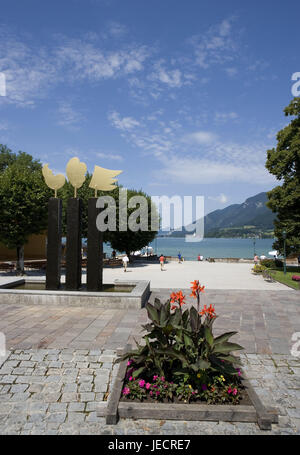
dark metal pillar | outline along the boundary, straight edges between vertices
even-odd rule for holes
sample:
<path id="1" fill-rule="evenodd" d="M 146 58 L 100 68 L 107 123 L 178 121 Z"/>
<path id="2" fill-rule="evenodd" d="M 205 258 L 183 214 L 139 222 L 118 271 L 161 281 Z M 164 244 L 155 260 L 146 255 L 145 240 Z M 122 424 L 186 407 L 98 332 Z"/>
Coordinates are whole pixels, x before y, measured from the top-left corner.
<path id="1" fill-rule="evenodd" d="M 55 290 L 59 289 L 60 285 L 61 269 L 61 257 L 62 247 L 61 243 L 62 227 L 62 200 L 57 198 L 50 198 L 48 205 L 48 224 L 47 247 L 47 257 L 46 280 L 46 290 Z"/>
<path id="2" fill-rule="evenodd" d="M 67 211 L 67 223 L 66 266 L 66 290 L 78 290 L 81 285 L 81 258 L 82 260 L 81 253 L 82 246 L 81 239 L 81 224 L 82 202 L 80 198 L 71 198 L 68 200 Z"/>
<path id="3" fill-rule="evenodd" d="M 87 261 L 87 290 L 93 292 L 97 292 L 102 290 L 103 280 L 103 233 L 98 230 L 96 224 L 96 218 L 100 211 L 96 206 L 97 198 L 90 198 L 88 201 L 88 238 Z"/>

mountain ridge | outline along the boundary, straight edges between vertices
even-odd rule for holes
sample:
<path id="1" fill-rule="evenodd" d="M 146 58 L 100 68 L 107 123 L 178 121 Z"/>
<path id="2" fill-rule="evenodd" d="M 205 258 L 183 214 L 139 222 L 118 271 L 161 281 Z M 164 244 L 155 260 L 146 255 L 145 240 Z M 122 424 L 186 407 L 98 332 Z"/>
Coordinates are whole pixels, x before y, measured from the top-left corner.
<path id="1" fill-rule="evenodd" d="M 242 204 L 233 204 L 223 209 L 218 209 L 204 216 L 204 229 L 205 237 L 252 237 L 258 235 L 262 237 L 273 237 L 273 221 L 276 216 L 266 205 L 267 199 L 267 192 L 262 192 L 248 198 Z M 188 229 L 196 224 L 192 224 L 177 230 L 172 230 L 168 233 L 161 232 L 158 236 L 178 237 L 182 237 L 187 234 L 192 235 L 195 231 Z"/>

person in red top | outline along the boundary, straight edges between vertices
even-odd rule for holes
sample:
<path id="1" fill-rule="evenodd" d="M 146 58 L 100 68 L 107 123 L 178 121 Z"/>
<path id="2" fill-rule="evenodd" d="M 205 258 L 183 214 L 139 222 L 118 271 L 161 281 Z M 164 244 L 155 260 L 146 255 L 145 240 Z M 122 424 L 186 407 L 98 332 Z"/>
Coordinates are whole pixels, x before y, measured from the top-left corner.
<path id="1" fill-rule="evenodd" d="M 161 268 L 161 271 L 163 271 L 164 261 L 164 257 L 161 253 L 161 255 L 159 259 Z"/>

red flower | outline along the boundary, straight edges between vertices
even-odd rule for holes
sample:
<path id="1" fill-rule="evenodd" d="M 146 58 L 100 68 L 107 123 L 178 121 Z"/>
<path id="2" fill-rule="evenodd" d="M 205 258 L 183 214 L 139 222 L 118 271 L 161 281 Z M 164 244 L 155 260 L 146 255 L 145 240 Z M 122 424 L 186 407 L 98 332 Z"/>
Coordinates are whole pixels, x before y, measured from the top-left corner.
<path id="1" fill-rule="evenodd" d="M 185 295 L 182 294 L 182 291 L 180 291 L 176 293 L 172 292 L 170 296 L 170 303 L 173 304 L 179 304 L 180 306 L 181 307 L 184 303 L 185 305 L 184 298 L 185 300 Z M 171 310 L 178 308 L 174 305 L 172 305 L 171 308 Z"/>
<path id="2" fill-rule="evenodd" d="M 206 305 L 204 305 L 203 310 L 198 313 L 202 316 L 205 315 L 208 315 L 211 319 L 216 317 L 216 315 L 214 307 L 210 304 L 210 305 L 207 309 Z"/>
<path id="3" fill-rule="evenodd" d="M 197 298 L 201 292 L 204 293 L 205 286 L 201 286 L 199 283 L 199 280 L 193 280 L 195 281 L 191 282 L 192 286 L 191 287 L 192 293 L 189 295 L 192 297 Z"/>

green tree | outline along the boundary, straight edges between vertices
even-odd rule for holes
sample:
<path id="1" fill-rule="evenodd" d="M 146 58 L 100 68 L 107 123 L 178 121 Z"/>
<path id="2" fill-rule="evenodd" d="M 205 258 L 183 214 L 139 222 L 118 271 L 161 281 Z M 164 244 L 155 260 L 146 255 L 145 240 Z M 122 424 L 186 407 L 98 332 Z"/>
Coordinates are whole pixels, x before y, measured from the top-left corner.
<path id="1" fill-rule="evenodd" d="M 38 160 L 34 160 L 30 155 L 22 152 L 15 154 L 5 147 L 1 146 L 0 153 L 1 172 L 0 173 L 0 240 L 6 247 L 17 250 L 17 273 L 24 274 L 24 246 L 32 234 L 38 234 L 44 231 L 47 227 L 47 218 L 48 200 L 51 195 L 51 192 L 44 182 L 41 171 L 41 164 Z"/>
<path id="2" fill-rule="evenodd" d="M 120 210 L 119 192 L 116 192 L 114 196 L 116 200 L 117 218 L 117 228 L 115 232 L 107 232 L 104 237 L 110 244 L 112 248 L 121 252 L 125 252 L 129 256 L 131 252 L 138 250 L 146 246 L 153 241 L 157 233 L 157 230 L 151 230 L 151 216 L 155 219 L 157 224 L 159 223 L 159 216 L 155 205 L 151 201 L 151 197 L 141 190 L 137 191 L 132 189 L 127 191 L 127 228 L 128 226 L 128 222 L 132 214 L 141 207 L 138 203 L 134 208 L 128 208 L 128 202 L 132 197 L 139 196 L 144 197 L 147 202 L 146 213 L 141 209 L 141 216 L 137 216 L 136 222 L 137 224 L 141 223 L 141 218 L 146 219 L 147 228 L 148 230 L 141 229 L 135 232 L 134 232 L 128 228 L 124 231 L 119 231 L 119 208 Z"/>
<path id="3" fill-rule="evenodd" d="M 119 187 L 116 187 L 116 189 L 110 192 L 98 191 L 98 197 L 103 196 L 110 196 L 115 200 L 116 208 L 116 231 L 114 232 L 105 231 L 103 234 L 103 238 L 104 242 L 109 242 L 112 248 L 121 252 L 125 252 L 129 255 L 131 251 L 135 251 L 149 244 L 155 237 L 157 231 L 151 231 L 151 197 L 141 191 L 131 190 L 127 190 L 127 197 L 128 199 L 134 196 L 144 196 L 147 201 L 147 208 L 148 232 L 141 231 L 133 232 L 129 229 L 126 231 L 119 231 L 119 208 L 120 204 L 119 197 Z M 89 186 L 92 175 L 87 173 L 85 182 L 77 192 L 78 197 L 82 198 L 82 237 L 86 239 L 88 231 L 88 199 L 94 196 L 94 191 Z M 63 234 L 66 235 L 66 221 L 67 203 L 68 199 L 74 196 L 74 189 L 68 181 L 60 191 L 59 194 L 63 201 Z M 133 213 L 135 209 L 127 208 L 127 219 Z M 158 217 L 155 207 L 153 207 L 154 212 Z"/>
<path id="4" fill-rule="evenodd" d="M 277 239 L 273 246 L 282 253 L 284 242 L 282 232 L 286 230 L 286 242 L 287 254 L 292 253 L 296 253 L 300 251 L 300 152 L 300 97 L 296 97 L 291 102 L 284 110 L 285 116 L 290 116 L 294 117 L 288 126 L 287 126 L 277 133 L 277 147 L 267 151 L 267 158 L 266 167 L 282 184 L 276 187 L 268 193 L 269 200 L 266 205 L 278 215 L 274 222 L 274 232 Z"/>

